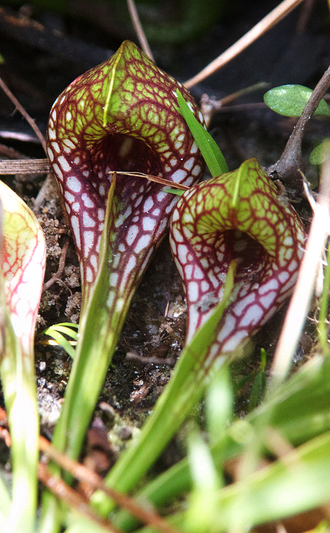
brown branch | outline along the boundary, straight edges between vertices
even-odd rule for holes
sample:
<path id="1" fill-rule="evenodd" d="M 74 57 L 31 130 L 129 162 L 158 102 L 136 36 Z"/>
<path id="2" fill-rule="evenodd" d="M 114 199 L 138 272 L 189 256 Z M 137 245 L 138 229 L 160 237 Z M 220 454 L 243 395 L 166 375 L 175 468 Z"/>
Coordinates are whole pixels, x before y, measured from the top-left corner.
<path id="1" fill-rule="evenodd" d="M 60 31 L 45 27 L 38 22 L 15 12 L 8 8 L 0 7 L 0 34 L 7 35 L 10 39 L 14 39 L 27 45 L 38 49 L 47 51 L 54 56 L 58 56 L 65 60 L 78 63 L 86 68 L 90 68 L 108 59 L 113 53 L 113 51 L 90 43 L 87 43 L 81 39 L 69 36 L 64 34 Z"/>
<path id="2" fill-rule="evenodd" d="M 185 82 L 185 87 L 190 88 L 203 80 L 221 68 L 228 63 L 274 26 L 300 4 L 304 0 L 285 0 L 268 14 L 248 32 L 217 58 L 214 60 L 195 76 Z"/>
<path id="3" fill-rule="evenodd" d="M 23 159 L 25 160 L 30 158 L 21 152 L 11 147 L 4 144 L 0 143 L 0 155 L 2 155 L 10 159 L 16 160 L 19 159 Z"/>
<path id="4" fill-rule="evenodd" d="M 206 94 L 203 94 L 201 98 L 200 106 L 207 128 L 210 126 L 211 120 L 214 114 L 220 111 L 223 111 L 224 107 L 236 99 L 241 97 L 245 95 L 259 90 L 268 88 L 269 84 L 266 82 L 259 82 L 250 86 L 237 91 L 218 100 L 213 99 Z M 253 103 L 252 106 L 256 107 L 260 106 L 265 107 L 264 103 L 259 102 L 257 103 Z M 240 104 L 243 106 L 250 105 L 248 104 Z M 236 106 L 232 106 L 228 109 L 231 109 Z"/>
<path id="5" fill-rule="evenodd" d="M 18 159 L 16 160 L 0 160 L 0 175 L 28 174 L 41 173 L 48 173 L 50 170 L 50 164 L 48 159 Z"/>
<path id="6" fill-rule="evenodd" d="M 315 2 L 315 0 L 306 0 L 304 5 L 301 11 L 297 25 L 296 30 L 299 35 L 299 33 L 301 34 L 305 32 L 307 24 L 310 19 Z"/>
<path id="7" fill-rule="evenodd" d="M 149 364 L 162 365 L 173 366 L 175 365 L 177 360 L 174 358 L 161 358 L 154 356 L 147 357 L 143 356 L 140 356 L 140 355 L 133 352 L 127 352 L 126 355 L 126 359 L 136 361 L 143 364 Z"/>
<path id="8" fill-rule="evenodd" d="M 163 533 L 180 533 L 171 526 L 154 511 L 141 506 L 130 497 L 111 488 L 106 486 L 101 477 L 94 472 L 84 466 L 61 453 L 52 446 L 46 438 L 40 436 L 39 441 L 40 450 L 70 473 L 77 479 L 82 482 L 87 483 L 94 489 L 102 491 L 118 505 L 124 508 L 140 521 L 154 528 Z"/>
<path id="9" fill-rule="evenodd" d="M 59 266 L 57 272 L 45 283 L 44 283 L 42 291 L 43 292 L 49 289 L 56 281 L 60 280 L 61 277 L 65 268 L 66 256 L 69 244 L 69 240 L 67 238 L 62 249 L 59 261 Z"/>
<path id="10" fill-rule="evenodd" d="M 42 146 L 45 153 L 46 153 L 46 143 L 44 137 L 35 122 L 26 111 L 14 95 L 0 76 L 0 86 L 5 93 L 25 119 L 31 127 L 36 134 Z"/>
<path id="11" fill-rule="evenodd" d="M 182 184 L 171 181 L 161 177 L 143 173 L 141 172 L 119 171 L 115 170 L 117 171 L 110 171 L 109 174 L 125 175 L 133 177 L 143 178 L 153 182 L 155 182 L 163 185 L 182 190 L 187 190 L 191 187 L 186 186 Z"/>
<path id="12" fill-rule="evenodd" d="M 134 27 L 142 49 L 150 58 L 154 63 L 155 61 L 152 52 L 141 24 L 139 17 L 134 0 L 127 0 L 127 3 L 131 19 Z"/>
<path id="13" fill-rule="evenodd" d="M 92 510 L 87 500 L 76 491 L 73 489 L 57 476 L 53 476 L 46 465 L 42 463 L 39 463 L 37 469 L 38 479 L 54 494 L 59 498 L 63 500 L 65 504 L 72 508 L 76 509 L 77 512 L 88 517 L 92 521 L 96 523 L 112 533 L 122 533 L 122 531 L 116 527 L 107 519 L 102 518 Z"/>
<path id="14" fill-rule="evenodd" d="M 153 510 L 142 507 L 130 497 L 111 488 L 106 486 L 104 482 L 100 476 L 88 468 L 60 452 L 43 436 L 39 436 L 39 449 L 48 457 L 54 461 L 78 480 L 89 485 L 94 489 L 103 491 L 111 499 L 118 505 L 124 508 L 138 520 L 156 529 L 162 533 L 181 533 L 171 526 Z M 45 463 L 39 462 L 38 467 L 38 479 L 44 483 L 47 488 L 68 504 L 87 516 L 112 532 L 117 533 L 121 533 L 121 530 L 112 525 L 108 520 L 102 518 L 94 512 L 89 505 L 89 501 L 69 486 L 61 479 L 57 476 L 52 476 Z M 11 445 L 10 436 L 8 432 L 8 420 L 6 411 L 0 408 L 0 437 L 6 439 L 9 446 Z"/>
<path id="15" fill-rule="evenodd" d="M 279 160 L 275 164 L 268 168 L 268 173 L 284 182 L 288 185 L 296 189 L 301 190 L 302 186 L 301 170 L 303 170 L 302 155 L 302 142 L 305 129 L 307 123 L 312 116 L 330 85 L 330 66 L 325 72 L 321 79 L 316 86 L 303 111 L 295 126 L 291 135 Z"/>

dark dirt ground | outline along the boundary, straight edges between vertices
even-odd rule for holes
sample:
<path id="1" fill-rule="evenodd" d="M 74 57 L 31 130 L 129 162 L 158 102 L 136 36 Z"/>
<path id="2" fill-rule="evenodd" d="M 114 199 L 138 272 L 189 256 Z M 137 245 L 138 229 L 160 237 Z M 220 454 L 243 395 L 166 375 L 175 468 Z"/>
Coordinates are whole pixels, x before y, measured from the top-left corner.
<path id="1" fill-rule="evenodd" d="M 0 51 L 4 60 L 0 67 L 0 75 L 44 133 L 49 110 L 54 100 L 73 79 L 87 69 L 104 60 L 127 38 L 137 41 L 128 18 L 123 21 L 114 1 L 93 3 L 93 16 L 86 13 L 89 2 L 71 0 L 65 9 L 57 11 L 18 2 L 0 4 Z M 116 454 L 148 414 L 169 378 L 172 365 L 150 363 L 150 356 L 175 362 L 183 345 L 185 333 L 185 304 L 180 280 L 172 260 L 166 239 L 159 248 L 135 297 L 104 387 L 96 414 L 98 426 L 103 421 L 110 430 L 111 447 Z M 308 14 L 308 4 L 297 9 L 276 27 L 226 67 L 191 90 L 198 102 L 203 93 L 219 98 L 260 81 L 268 82 L 272 86 L 296 82 L 313 88 L 330 63 L 330 19 L 325 0 L 315 0 Z M 46 236 L 48 250 L 46 283 L 57 270 L 63 246 L 69 240 L 63 276 L 43 293 L 36 339 L 36 368 L 42 421 L 48 434 L 60 410 L 60 405 L 70 370 L 70 359 L 61 348 L 44 345 L 40 333 L 45 327 L 63 321 L 79 322 L 80 290 L 79 268 L 68 225 L 65 220 L 56 188 L 50 183 L 46 196 L 35 210 Z M 218 141 L 232 170 L 249 157 L 255 157 L 265 166 L 275 164 L 296 121 L 276 115 L 262 104 L 263 91 L 259 91 L 234 102 L 213 118 L 210 131 Z M 158 65 L 182 81 L 192 76 L 234 42 L 280 2 L 276 0 L 237 0 L 226 3 L 223 9 L 198 36 L 191 35 L 180 43 L 150 41 Z M 4 94 L 0 92 L 0 157 L 44 157 L 43 151 L 34 134 Z M 249 355 L 235 369 L 235 381 L 254 371 L 259 366 L 261 346 L 265 349 L 271 361 L 285 312 L 284 308 L 251 343 Z M 33 209 L 45 175 L 18 175 L 2 177 Z M 174 7 L 180 5 L 184 11 L 185 2 L 167 0 L 161 3 L 162 8 L 148 6 L 155 18 L 153 27 L 161 27 L 168 15 L 173 27 L 180 21 Z M 307 157 L 315 142 L 329 133 L 329 121 L 313 119 L 305 131 L 304 153 Z M 306 325 L 296 358 L 296 365 L 310 355 L 315 343 L 315 328 L 311 319 Z M 307 227 L 311 215 L 306 201 L 302 200 L 295 204 Z M 10 24 L 11 16 L 20 14 L 43 26 Z M 247 410 L 245 389 L 237 406 L 238 412 Z M 313 183 L 317 182 L 316 170 L 307 165 L 306 174 Z M 177 452 L 172 447 L 165 462 L 172 461 Z M 126 354 L 134 354 L 145 359 L 129 358 Z M 121 13 L 126 10 L 126 2 L 121 2 Z M 8 148 L 16 150 L 16 154 L 9 154 Z"/>

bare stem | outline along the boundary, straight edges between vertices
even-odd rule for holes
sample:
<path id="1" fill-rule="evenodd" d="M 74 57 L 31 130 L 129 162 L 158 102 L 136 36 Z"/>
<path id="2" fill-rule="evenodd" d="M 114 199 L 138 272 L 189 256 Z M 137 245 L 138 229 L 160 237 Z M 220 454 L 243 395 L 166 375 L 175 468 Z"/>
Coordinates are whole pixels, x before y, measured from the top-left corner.
<path id="1" fill-rule="evenodd" d="M 44 292 L 50 288 L 56 281 L 60 280 L 63 274 L 65 266 L 67 252 L 69 244 L 69 240 L 67 238 L 62 249 L 59 262 L 59 266 L 57 272 L 43 285 L 43 289 L 42 291 Z"/>
<path id="2" fill-rule="evenodd" d="M 159 176 L 155 176 L 150 174 L 146 174 L 142 172 L 122 171 L 111 171 L 108 173 L 112 175 L 114 174 L 127 176 L 147 179 L 147 180 L 177 189 L 182 190 L 187 190 L 190 188 L 189 187 L 179 183 L 173 182 L 170 180 L 168 180 Z"/>
<path id="3" fill-rule="evenodd" d="M 156 512 L 151 509 L 141 505 L 132 498 L 107 486 L 100 476 L 91 470 L 60 452 L 48 442 L 42 435 L 39 439 L 39 447 L 47 456 L 51 458 L 68 471 L 77 479 L 88 484 L 95 489 L 100 489 L 119 505 L 127 510 L 139 520 L 151 526 L 155 529 L 162 533 L 178 533 L 178 531 L 159 516 Z"/>
<path id="4" fill-rule="evenodd" d="M 99 517 L 88 504 L 88 502 L 76 491 L 69 486 L 60 478 L 52 475 L 46 465 L 40 462 L 38 465 L 38 479 L 51 491 L 59 498 L 63 500 L 68 505 L 79 513 L 100 526 L 105 530 L 111 533 L 122 533 L 122 531 L 114 526 L 109 520 Z"/>
<path id="5" fill-rule="evenodd" d="M 290 186 L 300 189 L 302 188 L 302 182 L 301 171 L 303 166 L 302 159 L 302 142 L 305 128 L 308 121 L 312 116 L 330 85 L 330 66 L 325 72 L 316 86 L 303 111 L 295 126 L 283 152 L 280 159 L 268 169 L 269 174 L 276 177 Z"/>
<path id="6" fill-rule="evenodd" d="M 185 82 L 185 85 L 188 89 L 200 82 L 221 68 L 228 63 L 264 34 L 279 22 L 283 18 L 287 15 L 304 0 L 285 0 L 268 14 L 248 32 L 217 58 L 214 60 L 195 76 Z"/>
<path id="7" fill-rule="evenodd" d="M 20 103 L 0 76 L 0 86 L 5 93 L 25 119 L 34 131 L 40 142 L 42 146 L 45 153 L 46 153 L 46 143 L 44 137 L 35 122 Z"/>
<path id="8" fill-rule="evenodd" d="M 255 84 L 237 91 L 218 100 L 211 98 L 207 94 L 203 94 L 201 98 L 200 107 L 204 117 L 205 123 L 208 129 L 209 125 L 210 127 L 211 120 L 214 114 L 220 111 L 222 108 L 236 99 L 241 97 L 245 95 L 259 90 L 268 88 L 269 84 L 265 82 L 259 82 Z"/>
<path id="9" fill-rule="evenodd" d="M 50 170 L 50 164 L 48 159 L 18 159 L 16 160 L 0 160 L 0 175 L 28 174 L 41 173 L 48 173 Z"/>
<path id="10" fill-rule="evenodd" d="M 149 56 L 151 60 L 155 62 L 153 55 L 145 34 L 141 24 L 135 4 L 134 0 L 127 0 L 127 3 L 132 22 L 138 37 L 142 50 Z"/>
<path id="11" fill-rule="evenodd" d="M 289 306 L 274 357 L 271 372 L 273 380 L 273 387 L 285 379 L 289 371 L 292 359 L 298 344 L 301 333 L 309 308 L 315 284 L 315 280 L 324 249 L 324 244 L 329 231 L 329 211 L 330 189 L 330 159 L 327 159 L 322 168 L 321 187 L 318 204 L 315 206 L 315 210 L 304 257 L 299 272 L 298 280 Z"/>

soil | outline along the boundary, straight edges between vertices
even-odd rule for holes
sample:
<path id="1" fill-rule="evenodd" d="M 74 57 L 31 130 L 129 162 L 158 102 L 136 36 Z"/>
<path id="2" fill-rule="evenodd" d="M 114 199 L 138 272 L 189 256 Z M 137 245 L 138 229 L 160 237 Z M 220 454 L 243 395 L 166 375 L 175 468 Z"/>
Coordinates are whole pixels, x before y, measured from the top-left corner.
<path id="1" fill-rule="evenodd" d="M 2 3 L 0 9 L 0 48 L 4 61 L 0 66 L 0 75 L 44 133 L 49 110 L 54 100 L 75 77 L 104 59 L 127 38 L 137 42 L 128 17 L 119 24 L 119 13 L 107 6 L 107 2 L 96 2 L 93 18 L 86 14 L 86 3 L 73 0 L 65 13 L 47 10 L 48 2 L 38 2 L 38 8 L 31 4 L 15 2 L 15 10 Z M 172 259 L 166 238 L 158 250 L 135 296 L 95 413 L 94 425 L 108 428 L 113 453 L 117 454 L 146 418 L 170 377 L 171 370 L 184 344 L 186 318 L 184 297 L 179 276 Z M 71 366 L 70 357 L 60 348 L 45 344 L 45 338 L 41 333 L 45 327 L 64 321 L 78 323 L 80 308 L 80 283 L 79 266 L 70 231 L 53 178 L 38 174 L 2 177 L 35 211 L 45 233 L 47 244 L 46 284 L 58 270 L 60 259 L 66 246 L 65 267 L 60 277 L 43 292 L 38 319 L 36 341 L 36 369 L 42 426 L 49 436 L 58 416 Z M 330 21 L 326 3 L 314 1 L 309 14 L 307 5 L 299 8 L 226 67 L 191 90 L 198 102 L 203 94 L 218 99 L 262 80 L 273 86 L 296 82 L 313 88 L 329 64 Z M 213 117 L 210 130 L 218 142 L 232 170 L 249 157 L 255 157 L 266 167 L 276 162 L 296 121 L 276 115 L 262 104 L 263 89 L 241 97 Z M 150 41 L 158 65 L 182 81 L 192 76 L 235 41 L 278 4 L 278 0 L 224 2 L 222 13 L 217 13 L 207 26 L 188 34 L 180 44 L 172 41 Z M 14 157 L 43 158 L 44 154 L 34 134 L 4 94 L 0 93 L 0 153 L 6 159 L 9 148 L 16 151 Z M 260 363 L 260 347 L 264 348 L 270 362 L 276 344 L 285 312 L 284 307 L 264 329 L 251 341 L 247 355 L 234 369 L 235 381 L 254 372 Z M 308 155 L 316 142 L 327 134 L 328 121 L 313 119 L 306 129 L 303 149 L 306 163 L 306 176 L 317 186 L 317 170 L 308 164 Z M 304 330 L 294 364 L 298 365 L 312 354 L 316 341 L 312 312 Z M 27 23 L 27 31 L 17 31 L 4 18 L 19 15 L 38 22 L 46 33 L 36 33 L 35 27 Z M 165 23 L 174 2 L 167 0 L 164 4 L 169 9 L 157 11 L 157 3 L 149 9 L 158 16 L 153 25 Z M 306 200 L 298 198 L 295 205 L 307 228 L 311 216 Z M 248 386 L 242 391 L 236 411 L 241 414 L 248 409 Z M 172 449 L 165 461 L 171 461 L 181 452 L 180 447 Z M 45 180 L 48 186 L 41 199 L 38 195 Z"/>

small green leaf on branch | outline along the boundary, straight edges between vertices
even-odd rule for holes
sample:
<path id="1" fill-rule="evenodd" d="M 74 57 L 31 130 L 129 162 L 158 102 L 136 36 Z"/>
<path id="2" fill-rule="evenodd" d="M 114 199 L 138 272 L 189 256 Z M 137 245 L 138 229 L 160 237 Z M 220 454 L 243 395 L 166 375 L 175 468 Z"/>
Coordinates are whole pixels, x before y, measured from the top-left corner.
<path id="1" fill-rule="evenodd" d="M 312 94 L 312 89 L 304 86 L 292 84 L 288 84 L 273 88 L 264 94 L 264 101 L 268 107 L 278 114 L 290 117 L 300 117 L 305 106 Z M 330 116 L 330 108 L 323 98 L 314 113 L 313 115 Z"/>
<path id="2" fill-rule="evenodd" d="M 311 153 L 309 159 L 311 164 L 315 165 L 319 165 L 325 162 L 330 156 L 330 138 L 325 138 L 322 143 L 315 147 Z"/>

